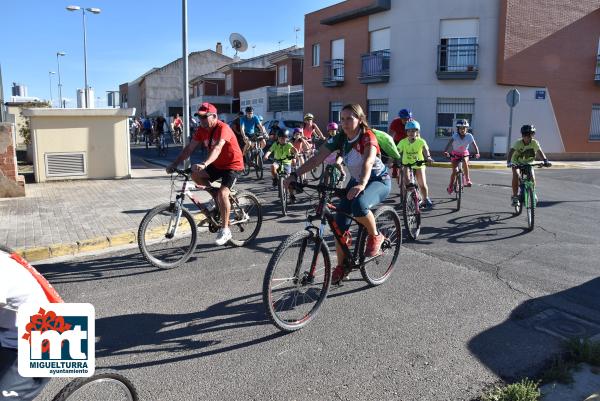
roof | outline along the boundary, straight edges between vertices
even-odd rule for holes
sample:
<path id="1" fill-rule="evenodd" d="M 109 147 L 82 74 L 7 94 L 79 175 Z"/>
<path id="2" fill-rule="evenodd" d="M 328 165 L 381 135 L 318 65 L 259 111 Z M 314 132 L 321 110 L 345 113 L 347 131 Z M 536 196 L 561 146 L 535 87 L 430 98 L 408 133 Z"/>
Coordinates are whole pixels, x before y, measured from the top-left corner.
<path id="1" fill-rule="evenodd" d="M 275 63 L 289 59 L 303 59 L 304 57 L 304 48 L 295 48 L 291 50 L 285 53 L 283 53 L 277 54 L 268 58 L 269 62 L 274 63 Z"/>
<path id="2" fill-rule="evenodd" d="M 225 74 L 221 72 L 217 71 L 216 71 L 209 73 L 198 76 L 190 80 L 190 83 L 199 81 L 208 80 L 224 80 L 225 78 Z"/>
<path id="3" fill-rule="evenodd" d="M 291 47 L 273 52 L 254 57 L 249 59 L 236 61 L 219 68 L 216 70 L 224 73 L 236 69 L 269 69 L 273 67 L 273 64 L 268 60 L 271 58 L 282 54 L 286 54 L 292 50 L 299 49 L 295 46 L 291 46 Z"/>

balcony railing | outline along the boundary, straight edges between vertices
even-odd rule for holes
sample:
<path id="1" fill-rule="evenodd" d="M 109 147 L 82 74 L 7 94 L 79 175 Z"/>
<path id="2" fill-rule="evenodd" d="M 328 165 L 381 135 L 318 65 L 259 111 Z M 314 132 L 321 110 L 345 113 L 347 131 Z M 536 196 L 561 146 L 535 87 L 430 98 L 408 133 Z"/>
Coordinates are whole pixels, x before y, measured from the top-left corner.
<path id="1" fill-rule="evenodd" d="M 596 68 L 595 75 L 595 83 L 600 86 L 600 55 L 598 55 L 597 58 Z"/>
<path id="2" fill-rule="evenodd" d="M 324 61 L 323 66 L 323 76 L 322 85 L 326 87 L 333 87 L 342 86 L 344 82 L 344 59 L 333 59 L 328 61 Z"/>
<path id="3" fill-rule="evenodd" d="M 478 63 L 478 44 L 452 44 L 448 45 L 438 45 L 438 52 L 437 73 L 438 79 L 474 79 L 477 77 L 479 68 Z"/>
<path id="4" fill-rule="evenodd" d="M 389 82 L 390 70 L 390 50 L 380 50 L 378 51 L 372 52 L 361 56 L 361 73 L 359 77 L 359 81 L 364 84 L 385 82 Z"/>

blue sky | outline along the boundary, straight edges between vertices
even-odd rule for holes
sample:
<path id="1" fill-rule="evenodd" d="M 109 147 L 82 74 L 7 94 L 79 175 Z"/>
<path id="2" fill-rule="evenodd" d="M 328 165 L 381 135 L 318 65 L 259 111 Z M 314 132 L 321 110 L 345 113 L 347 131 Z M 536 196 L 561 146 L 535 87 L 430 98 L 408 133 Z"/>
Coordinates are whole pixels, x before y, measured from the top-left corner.
<path id="1" fill-rule="evenodd" d="M 94 89 L 98 107 L 106 106 L 106 91 L 118 89 L 119 84 L 131 81 L 153 67 L 159 67 L 181 57 L 181 0 L 88 0 L 84 2 L 59 0 L 0 0 L 0 19 L 5 37 L 2 42 L 0 55 L 5 99 L 10 99 L 12 81 L 28 86 L 28 95 L 50 100 L 50 84 L 49 71 L 57 72 L 57 50 L 68 54 L 60 59 L 60 67 L 63 97 L 72 101 L 67 107 L 74 107 L 76 89 L 84 87 L 82 12 L 67 12 L 65 6 L 98 7 L 103 11 L 97 15 L 86 13 L 88 84 Z M 253 0 L 249 2 L 234 0 L 212 3 L 199 0 L 188 0 L 188 48 L 190 52 L 215 48 L 216 42 L 222 42 L 225 54 L 232 56 L 234 52 L 227 46 L 230 32 L 239 32 L 247 38 L 250 47 L 241 57 L 246 58 L 296 44 L 294 28 L 299 26 L 298 45 L 303 46 L 305 14 L 339 2 L 342 0 L 303 0 L 299 1 Z M 58 97 L 58 75 L 52 75 L 52 94 L 56 104 Z"/>

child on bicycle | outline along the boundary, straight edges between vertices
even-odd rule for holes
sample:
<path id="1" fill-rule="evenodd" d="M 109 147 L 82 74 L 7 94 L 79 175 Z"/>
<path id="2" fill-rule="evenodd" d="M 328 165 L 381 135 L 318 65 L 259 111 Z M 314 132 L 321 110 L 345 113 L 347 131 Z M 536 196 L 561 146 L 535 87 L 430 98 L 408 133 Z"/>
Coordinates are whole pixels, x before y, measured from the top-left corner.
<path id="1" fill-rule="evenodd" d="M 402 165 L 412 164 L 418 161 L 424 161 L 433 162 L 426 141 L 419 135 L 420 127 L 419 121 L 411 120 L 406 123 L 405 128 L 407 136 L 398 143 L 397 147 L 398 151 L 402 156 Z M 412 166 L 415 176 L 420 188 L 422 199 L 424 199 L 422 206 L 424 208 L 431 208 L 433 204 L 428 195 L 428 190 L 425 171 L 426 165 Z M 408 183 L 408 168 L 404 167 L 402 174 L 404 174 L 404 181 Z M 400 191 L 404 191 L 403 187 Z"/>
<path id="2" fill-rule="evenodd" d="M 519 202 L 518 194 L 519 178 L 519 164 L 528 164 L 534 162 L 537 155 L 542 159 L 545 166 L 551 166 L 539 143 L 533 136 L 535 135 L 536 129 L 533 124 L 526 124 L 521 127 L 522 138 L 513 144 L 508 154 L 507 167 L 512 167 L 512 206 L 517 206 Z M 532 169 L 531 174 L 532 179 L 535 184 L 535 177 Z"/>
<path id="3" fill-rule="evenodd" d="M 293 165 L 296 169 L 300 167 L 305 161 L 304 155 L 308 153 L 311 148 L 311 144 L 308 142 L 304 136 L 301 128 L 295 128 L 293 131 L 293 140 L 292 144 L 297 152 L 296 158 L 293 161 Z M 304 175 L 302 178 L 304 181 Z"/>
<path id="4" fill-rule="evenodd" d="M 339 181 L 343 183 L 345 176 L 344 170 L 342 165 L 343 159 L 339 151 L 334 151 L 325 158 L 324 164 L 333 166 L 339 173 L 334 172 L 334 174 L 339 175 Z M 333 138 L 337 135 L 338 131 L 338 124 L 334 122 L 330 122 L 327 127 L 327 138 Z M 328 186 L 328 181 L 324 183 Z"/>
<path id="5" fill-rule="evenodd" d="M 288 142 L 288 137 L 285 131 L 280 130 L 277 134 L 277 142 L 273 143 L 264 157 L 265 161 L 273 153 L 275 160 L 271 166 L 272 182 L 273 187 L 277 186 L 277 171 L 281 165 L 285 172 L 286 176 L 289 176 L 291 172 L 291 164 L 293 159 L 297 153 L 297 151 L 292 144 Z M 293 204 L 295 201 L 295 196 L 292 190 L 290 188 L 290 200 Z"/>
<path id="6" fill-rule="evenodd" d="M 449 185 L 447 189 L 448 194 L 452 194 L 456 175 L 456 168 L 461 157 L 464 159 L 464 187 L 472 187 L 472 182 L 470 178 L 469 167 L 469 146 L 472 144 L 476 153 L 474 158 L 479 159 L 480 156 L 478 147 L 472 134 L 468 132 L 469 124 L 468 119 L 460 119 L 456 121 L 456 126 L 457 132 L 454 132 L 444 151 L 444 156 L 451 158 L 452 170 Z M 448 153 L 449 148 L 452 147 L 452 152 Z"/>

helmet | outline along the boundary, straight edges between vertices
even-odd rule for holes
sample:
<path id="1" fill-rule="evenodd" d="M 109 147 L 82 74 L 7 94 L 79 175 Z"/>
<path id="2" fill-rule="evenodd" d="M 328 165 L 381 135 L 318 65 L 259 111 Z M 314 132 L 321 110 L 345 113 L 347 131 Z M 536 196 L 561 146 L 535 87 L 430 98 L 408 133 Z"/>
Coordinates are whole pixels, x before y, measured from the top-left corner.
<path id="1" fill-rule="evenodd" d="M 277 137 L 279 138 L 284 137 L 282 138 L 286 138 L 288 137 L 288 133 L 287 132 L 283 130 L 279 130 L 277 133 Z"/>
<path id="2" fill-rule="evenodd" d="M 531 134 L 531 135 L 535 134 L 536 130 L 535 126 L 532 124 L 526 124 L 521 127 L 521 133 L 522 135 Z"/>
<path id="3" fill-rule="evenodd" d="M 310 113 L 306 113 L 304 116 L 304 120 L 314 119 L 314 115 Z"/>
<path id="4" fill-rule="evenodd" d="M 469 127 L 469 123 L 467 119 L 460 119 L 456 120 L 456 127 L 464 127 L 468 128 Z"/>
<path id="5" fill-rule="evenodd" d="M 294 128 L 293 133 L 294 134 L 292 134 L 294 138 L 300 137 L 302 134 L 302 130 L 299 128 Z"/>
<path id="6" fill-rule="evenodd" d="M 338 124 L 334 122 L 330 122 L 327 126 L 327 130 L 329 131 L 332 130 L 336 130 L 337 132 L 338 128 Z"/>
<path id="7" fill-rule="evenodd" d="M 410 121 L 408 121 L 405 125 L 405 130 L 413 129 L 420 130 L 420 125 L 418 121 L 414 120 Z"/>
<path id="8" fill-rule="evenodd" d="M 249 106 L 245 108 L 245 112 L 248 113 L 249 113 L 253 112 L 253 108 L 250 106 Z"/>
<path id="9" fill-rule="evenodd" d="M 398 115 L 400 118 L 404 118 L 409 119 L 413 117 L 412 113 L 410 109 L 401 109 L 398 114 Z"/>

